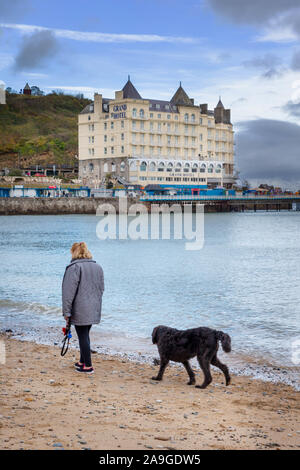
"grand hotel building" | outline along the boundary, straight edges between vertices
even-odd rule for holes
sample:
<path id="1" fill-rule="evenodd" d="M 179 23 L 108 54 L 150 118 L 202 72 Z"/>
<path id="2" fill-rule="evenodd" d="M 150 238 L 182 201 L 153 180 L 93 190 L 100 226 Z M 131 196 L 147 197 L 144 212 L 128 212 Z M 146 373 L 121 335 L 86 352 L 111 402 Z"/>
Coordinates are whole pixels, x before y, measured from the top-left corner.
<path id="1" fill-rule="evenodd" d="M 169 188 L 173 187 L 182 188 L 195 192 L 199 189 L 218 187 L 231 188 L 234 182 L 234 148 L 233 129 L 230 118 L 230 109 L 225 109 L 220 99 L 214 110 L 209 110 L 207 104 L 195 105 L 193 99 L 188 97 L 181 84 L 170 101 L 142 98 L 129 79 L 121 91 L 116 91 L 114 99 L 103 98 L 101 94 L 95 93 L 93 103 L 85 107 L 79 116 L 79 176 L 86 185 L 97 187 L 104 181 L 107 174 L 119 176 L 122 181 L 145 186 L 154 184 Z"/>

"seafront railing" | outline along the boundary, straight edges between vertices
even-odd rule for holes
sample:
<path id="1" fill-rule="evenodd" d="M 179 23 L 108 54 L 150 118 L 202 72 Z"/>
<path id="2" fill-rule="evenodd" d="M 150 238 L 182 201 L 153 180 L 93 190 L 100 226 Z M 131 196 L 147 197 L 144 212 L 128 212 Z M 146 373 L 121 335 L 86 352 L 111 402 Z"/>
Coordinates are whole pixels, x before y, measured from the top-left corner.
<path id="1" fill-rule="evenodd" d="M 248 194 L 246 195 L 213 195 L 209 196 L 205 195 L 151 195 L 141 196 L 140 200 L 143 201 L 237 201 L 241 200 L 248 201 L 260 201 L 267 200 L 271 201 L 286 200 L 294 200 L 300 201 L 300 195 L 252 195 Z"/>

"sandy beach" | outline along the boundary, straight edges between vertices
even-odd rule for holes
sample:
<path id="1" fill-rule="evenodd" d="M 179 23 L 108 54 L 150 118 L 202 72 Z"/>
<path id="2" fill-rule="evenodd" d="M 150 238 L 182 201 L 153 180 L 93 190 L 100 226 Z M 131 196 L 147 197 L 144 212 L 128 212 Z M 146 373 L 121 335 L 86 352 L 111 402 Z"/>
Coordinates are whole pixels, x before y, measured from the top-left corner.
<path id="1" fill-rule="evenodd" d="M 89 377 L 77 374 L 73 366 L 78 353 L 72 348 L 64 358 L 60 357 L 59 347 L 43 345 L 12 339 L 2 334 L 1 339 L 6 344 L 6 365 L 1 367 L 1 381 L 0 432 L 2 449 L 196 449 L 300 449 L 300 393 L 289 386 L 258 381 L 243 377 L 233 376 L 232 384 L 228 387 L 224 386 L 223 376 L 213 368 L 213 384 L 203 391 L 186 385 L 187 379 L 185 371 L 180 367 L 168 367 L 163 382 L 158 383 L 151 380 L 157 368 L 146 364 L 138 364 L 110 356 L 93 354 L 95 374 Z M 201 382 L 201 373 L 197 370 L 197 383 Z"/>

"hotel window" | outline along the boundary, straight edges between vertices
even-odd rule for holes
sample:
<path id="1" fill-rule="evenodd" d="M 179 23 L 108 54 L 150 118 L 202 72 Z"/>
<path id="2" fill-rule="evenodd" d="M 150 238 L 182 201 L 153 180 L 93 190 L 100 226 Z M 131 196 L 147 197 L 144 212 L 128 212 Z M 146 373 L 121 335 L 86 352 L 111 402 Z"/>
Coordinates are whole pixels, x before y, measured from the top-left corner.
<path id="1" fill-rule="evenodd" d="M 203 145 L 200 145 L 199 148 L 202 153 L 203 147 Z"/>
<path id="2" fill-rule="evenodd" d="M 107 154 L 107 147 L 104 147 L 104 154 Z"/>
<path id="3" fill-rule="evenodd" d="M 179 142 L 179 137 L 177 136 L 175 136 L 175 144 L 178 144 Z"/>
<path id="4" fill-rule="evenodd" d="M 153 113 L 150 113 L 150 117 L 152 120 L 153 116 Z"/>
<path id="5" fill-rule="evenodd" d="M 199 140 L 202 141 L 203 139 L 203 134 L 200 134 L 199 136 Z"/>
<path id="6" fill-rule="evenodd" d="M 170 146 L 167 150 L 167 155 L 170 156 L 171 154 L 171 150 Z"/>
<path id="7" fill-rule="evenodd" d="M 132 113 L 132 117 L 136 117 L 137 115 L 137 110 L 134 108 L 133 107 Z"/>
<path id="8" fill-rule="evenodd" d="M 175 152 L 175 157 L 178 157 L 178 150 L 176 147 Z"/>
<path id="9" fill-rule="evenodd" d="M 111 154 L 114 154 L 114 147 L 111 147 Z"/>
<path id="10" fill-rule="evenodd" d="M 143 156 L 144 156 L 144 148 L 142 145 L 140 148 L 140 155 Z"/>
<path id="11" fill-rule="evenodd" d="M 195 144 L 196 142 L 196 138 L 194 137 L 192 137 L 192 143 Z"/>
<path id="12" fill-rule="evenodd" d="M 114 129 L 114 122 L 111 122 L 111 129 Z"/>
<path id="13" fill-rule="evenodd" d="M 124 153 L 124 146 L 121 146 L 121 153 Z"/>
<path id="14" fill-rule="evenodd" d="M 154 139 L 153 135 L 150 135 L 150 143 L 153 144 L 154 144 Z"/>
<path id="15" fill-rule="evenodd" d="M 173 181 L 173 178 L 171 177 L 166 177 L 166 181 Z"/>
<path id="16" fill-rule="evenodd" d="M 178 120 L 178 115 L 175 115 L 175 120 Z"/>
<path id="17" fill-rule="evenodd" d="M 91 120 L 91 116 L 89 114 L 88 116 L 88 120 Z"/>
<path id="18" fill-rule="evenodd" d="M 167 136 L 167 141 L 168 145 L 171 145 L 171 136 Z"/>
<path id="19" fill-rule="evenodd" d="M 143 130 L 144 130 L 144 122 L 142 122 L 144 121 L 140 122 L 140 129 Z"/>
<path id="20" fill-rule="evenodd" d="M 141 162 L 140 167 L 140 171 L 146 171 L 147 169 L 147 167 L 146 162 L 142 161 L 144 162 Z"/>
<path id="21" fill-rule="evenodd" d="M 195 114 L 192 114 L 191 117 L 191 122 L 195 122 Z"/>
<path id="22" fill-rule="evenodd" d="M 203 119 L 201 117 L 199 120 L 199 124 L 202 125 L 203 123 Z"/>
<path id="23" fill-rule="evenodd" d="M 184 141 L 185 145 L 188 145 L 188 138 L 189 137 L 185 136 Z"/>
<path id="24" fill-rule="evenodd" d="M 157 139 L 158 144 L 161 144 L 161 136 L 159 135 L 158 134 Z"/>
<path id="25" fill-rule="evenodd" d="M 188 134 L 188 125 L 185 125 L 185 133 Z"/>
<path id="26" fill-rule="evenodd" d="M 153 156 L 154 154 L 154 147 L 150 147 L 150 156 Z"/>
<path id="27" fill-rule="evenodd" d="M 139 114 L 140 118 L 144 118 L 144 110 L 142 109 L 140 109 Z"/>
<path id="28" fill-rule="evenodd" d="M 132 142 L 135 143 L 136 143 L 136 135 L 134 132 L 132 135 Z"/>
<path id="29" fill-rule="evenodd" d="M 162 131 L 161 130 L 161 123 L 158 123 L 157 128 L 158 132 Z"/>
<path id="30" fill-rule="evenodd" d="M 124 128 L 124 121 L 121 121 L 121 128 Z"/>
<path id="31" fill-rule="evenodd" d="M 187 159 L 188 155 L 188 150 L 186 149 L 184 149 L 184 155 Z"/>
<path id="32" fill-rule="evenodd" d="M 93 163 L 90 163 L 89 165 L 89 169 L 91 173 L 93 173 L 94 167 Z"/>
<path id="33" fill-rule="evenodd" d="M 157 152 L 157 153 L 160 157 L 161 153 L 161 149 L 162 148 L 158 147 Z"/>
<path id="34" fill-rule="evenodd" d="M 157 114 L 157 118 L 160 119 L 161 119 L 161 114 Z"/>
<path id="35" fill-rule="evenodd" d="M 178 132 L 178 124 L 175 124 L 175 132 Z"/>
<path id="36" fill-rule="evenodd" d="M 137 148 L 134 144 L 132 147 L 132 151 L 134 155 L 135 154 L 137 153 Z"/>
<path id="37" fill-rule="evenodd" d="M 107 123 L 105 121 L 104 126 L 104 130 L 107 130 Z"/>
<path id="38" fill-rule="evenodd" d="M 169 113 L 167 116 L 167 119 L 171 119 L 171 115 Z"/>
<path id="39" fill-rule="evenodd" d="M 188 114 L 187 112 L 184 116 L 184 121 L 187 122 L 188 122 L 189 118 Z"/>
<path id="40" fill-rule="evenodd" d="M 136 121 L 132 121 L 132 129 L 136 129 Z"/>
<path id="41" fill-rule="evenodd" d="M 155 107 L 157 108 L 155 109 L 160 109 L 160 104 L 156 103 Z"/>
<path id="42" fill-rule="evenodd" d="M 144 143 L 144 134 L 141 134 L 140 137 L 140 142 L 143 143 Z"/>
<path id="43" fill-rule="evenodd" d="M 170 132 L 171 130 L 171 126 L 169 122 L 167 125 L 167 131 Z"/>
<path id="44" fill-rule="evenodd" d="M 192 157 L 196 156 L 195 155 L 195 149 L 192 149 Z"/>
<path id="45" fill-rule="evenodd" d="M 104 142 L 107 142 L 107 135 L 104 135 Z"/>
<path id="46" fill-rule="evenodd" d="M 121 133 L 121 140 L 124 140 L 124 133 Z"/>
<path id="47" fill-rule="evenodd" d="M 153 122 L 150 122 L 150 131 L 153 131 Z"/>

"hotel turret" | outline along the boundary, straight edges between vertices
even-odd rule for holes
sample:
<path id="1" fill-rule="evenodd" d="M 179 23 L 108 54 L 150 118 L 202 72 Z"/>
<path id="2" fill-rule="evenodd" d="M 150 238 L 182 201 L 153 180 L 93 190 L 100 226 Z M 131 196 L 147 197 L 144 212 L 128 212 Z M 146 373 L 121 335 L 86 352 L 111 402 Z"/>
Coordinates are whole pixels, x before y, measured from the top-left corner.
<path id="1" fill-rule="evenodd" d="M 86 185 L 97 187 L 104 181 L 107 174 L 118 176 L 122 181 L 142 186 L 153 185 L 177 189 L 181 188 L 196 193 L 199 189 L 220 187 L 231 188 L 235 181 L 234 172 L 234 148 L 233 127 L 231 123 L 230 109 L 225 109 L 220 99 L 214 110 L 209 110 L 207 104 L 196 105 L 193 99 L 188 96 L 181 84 L 170 101 L 143 98 L 129 79 L 121 91 L 115 91 L 115 99 L 103 98 L 101 94 L 95 93 L 93 103 L 85 107 L 79 116 L 79 176 Z"/>

